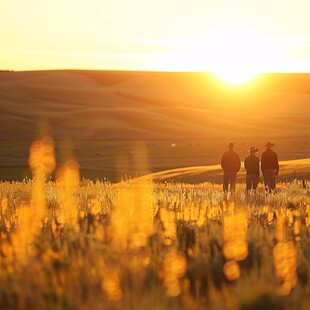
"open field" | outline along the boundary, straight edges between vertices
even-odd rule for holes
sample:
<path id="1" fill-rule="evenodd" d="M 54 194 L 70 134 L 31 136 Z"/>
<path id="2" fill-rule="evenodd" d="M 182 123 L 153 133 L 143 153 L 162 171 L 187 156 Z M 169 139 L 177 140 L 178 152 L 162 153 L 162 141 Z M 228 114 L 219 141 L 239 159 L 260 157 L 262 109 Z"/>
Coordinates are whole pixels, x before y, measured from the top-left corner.
<path id="1" fill-rule="evenodd" d="M 235 195 L 227 199 L 218 186 L 207 183 L 196 185 L 175 183 L 155 184 L 138 180 L 116 184 L 89 181 L 79 182 L 76 167 L 71 163 L 63 172 L 57 183 L 40 181 L 38 177 L 33 181 L 0 183 L 1 218 L 0 223 L 0 309 L 233 309 L 309 309 L 310 305 L 310 251 L 309 227 L 310 223 L 310 192 L 309 183 L 294 182 L 278 184 L 278 193 L 266 197 L 260 185 L 256 195 L 246 196 L 243 188 L 238 187 Z"/>
<path id="2" fill-rule="evenodd" d="M 56 140 L 57 161 L 61 162 L 69 155 L 78 158 L 82 176 L 93 179 L 107 179 L 113 181 L 171 169 L 185 167 L 217 165 L 229 141 L 234 141 L 242 160 L 246 157 L 249 145 L 256 145 L 262 151 L 267 140 L 275 143 L 281 161 L 309 158 L 309 146 L 310 130 L 309 117 L 310 91 L 308 86 L 310 78 L 309 74 L 276 74 L 262 75 L 247 87 L 231 88 L 222 84 L 209 74 L 203 73 L 116 72 L 94 71 L 41 71 L 36 72 L 0 72 L 0 179 L 20 180 L 31 174 L 27 168 L 29 148 L 34 138 L 48 133 Z M 310 173 L 306 167 L 303 176 Z M 141 168 L 141 159 L 144 163 Z"/>
<path id="3" fill-rule="evenodd" d="M 228 89 L 207 74 L 68 71 L 44 72 L 0 72 L 0 180 L 15 180 L 0 183 L 0 309 L 225 309 L 310 309 L 310 263 L 309 103 L 308 75 L 264 75 L 248 88 Z M 246 157 L 249 146 L 256 145 L 262 151 L 267 141 L 275 142 L 280 161 L 279 181 L 276 193 L 266 195 L 261 183 L 256 194 L 246 195 L 243 182 L 244 171 L 240 171 L 236 193 L 224 195 L 219 184 L 221 177 L 219 161 L 229 141 L 234 141 L 242 160 Z"/>

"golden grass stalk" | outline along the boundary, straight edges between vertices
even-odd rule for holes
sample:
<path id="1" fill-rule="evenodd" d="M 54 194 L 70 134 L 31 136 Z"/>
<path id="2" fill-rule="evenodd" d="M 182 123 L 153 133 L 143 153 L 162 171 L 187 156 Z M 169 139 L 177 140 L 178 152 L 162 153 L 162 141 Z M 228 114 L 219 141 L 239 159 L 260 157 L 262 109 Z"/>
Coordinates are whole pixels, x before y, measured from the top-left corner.
<path id="1" fill-rule="evenodd" d="M 46 211 L 45 184 L 46 179 L 53 171 L 56 165 L 54 150 L 54 141 L 48 136 L 34 142 L 31 146 L 30 151 L 29 163 L 32 173 L 33 178 L 32 183 L 32 199 L 30 204 L 23 205 L 20 207 L 19 220 L 19 228 L 14 238 L 14 244 L 17 254 L 18 259 L 22 263 L 26 262 L 33 249 L 33 243 L 36 237 L 40 235 L 42 224 Z"/>
<path id="2" fill-rule="evenodd" d="M 79 229 L 78 220 L 78 207 L 77 200 L 74 196 L 79 185 L 80 180 L 79 169 L 79 165 L 77 161 L 73 158 L 68 158 L 66 162 L 57 170 L 56 177 L 56 185 L 58 192 L 58 197 L 59 207 L 57 211 L 57 220 L 59 224 L 64 225 L 69 228 L 69 227 L 76 231 L 80 230 Z"/>

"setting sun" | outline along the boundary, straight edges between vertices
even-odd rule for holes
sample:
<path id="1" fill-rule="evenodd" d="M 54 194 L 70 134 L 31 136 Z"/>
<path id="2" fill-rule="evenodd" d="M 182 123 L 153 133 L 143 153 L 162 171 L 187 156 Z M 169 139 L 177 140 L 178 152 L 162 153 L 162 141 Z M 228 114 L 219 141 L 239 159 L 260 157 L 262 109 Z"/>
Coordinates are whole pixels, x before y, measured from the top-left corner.
<path id="1" fill-rule="evenodd" d="M 281 68 L 285 61 L 279 52 L 279 45 L 276 40 L 253 29 L 242 27 L 236 24 L 227 25 L 220 26 L 216 26 L 202 34 L 197 35 L 193 38 L 186 40 L 158 40 L 156 44 L 169 45 L 173 46 L 172 50 L 157 58 L 152 64 L 159 70 L 167 71 L 168 69 L 176 71 L 197 71 L 210 72 L 223 82 L 232 85 L 238 85 L 246 83 L 250 81 L 260 73 L 267 72 L 276 67 Z M 150 42 L 144 38 L 143 42 Z"/>
<path id="2" fill-rule="evenodd" d="M 248 82 L 270 65 L 275 55 L 275 51 L 272 50 L 272 46 L 268 41 L 267 37 L 265 37 L 247 29 L 231 25 L 229 26 L 216 28 L 209 33 L 204 39 L 205 40 L 202 58 L 208 63 L 208 67 L 210 72 L 220 79 L 229 84 L 237 85 Z"/>

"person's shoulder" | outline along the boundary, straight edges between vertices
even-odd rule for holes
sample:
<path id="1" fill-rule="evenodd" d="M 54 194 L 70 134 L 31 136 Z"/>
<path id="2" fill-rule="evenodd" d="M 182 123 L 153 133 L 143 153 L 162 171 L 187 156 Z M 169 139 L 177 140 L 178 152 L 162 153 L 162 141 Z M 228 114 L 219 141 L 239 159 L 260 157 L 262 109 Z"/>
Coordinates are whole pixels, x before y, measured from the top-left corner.
<path id="1" fill-rule="evenodd" d="M 267 152 L 271 155 L 268 156 L 277 156 L 277 153 L 275 151 L 271 150 L 270 150 Z"/>

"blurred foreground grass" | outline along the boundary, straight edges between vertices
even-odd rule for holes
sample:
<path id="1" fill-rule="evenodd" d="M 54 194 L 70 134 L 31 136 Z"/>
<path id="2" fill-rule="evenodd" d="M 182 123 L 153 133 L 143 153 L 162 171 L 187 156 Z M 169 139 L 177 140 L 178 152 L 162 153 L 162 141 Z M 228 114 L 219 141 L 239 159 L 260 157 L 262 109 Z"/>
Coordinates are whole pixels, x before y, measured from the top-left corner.
<path id="1" fill-rule="evenodd" d="M 44 183 L 38 198 L 36 179 L 20 182 L 4 182 L 0 184 L 1 213 L 0 228 L 0 305 L 1 309 L 30 309 L 36 307 L 42 309 L 235 309 L 308 309 L 310 305 L 309 269 L 310 265 L 310 194 L 309 184 L 304 188 L 302 182 L 280 183 L 278 193 L 266 197 L 263 188 L 259 188 L 258 193 L 246 196 L 242 187 L 227 200 L 218 186 L 210 184 L 191 185 L 178 183 L 155 184 L 131 181 L 116 184 L 78 180 L 73 163 L 57 182 Z"/>
<path id="2" fill-rule="evenodd" d="M 80 180 L 79 163 L 69 156 L 62 165 L 56 169 L 54 141 L 47 137 L 33 143 L 30 150 L 29 166 L 33 177 L 22 182 L 0 182 L 0 309 L 239 309 L 310 309 L 309 261 L 310 255 L 310 183 L 298 181 L 278 184 L 277 193 L 266 196 L 261 186 L 255 194 L 246 195 L 241 184 L 234 195 L 224 196 L 219 185 L 205 183 L 193 185 L 182 183 L 165 183 L 157 184 L 150 181 L 135 179 L 115 184 L 100 181 Z M 47 181 L 55 170 L 55 181 Z"/>

